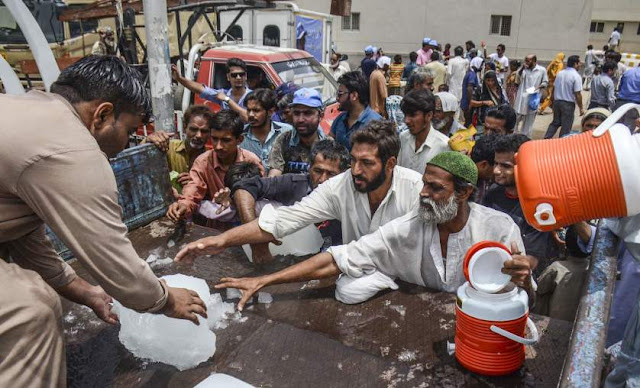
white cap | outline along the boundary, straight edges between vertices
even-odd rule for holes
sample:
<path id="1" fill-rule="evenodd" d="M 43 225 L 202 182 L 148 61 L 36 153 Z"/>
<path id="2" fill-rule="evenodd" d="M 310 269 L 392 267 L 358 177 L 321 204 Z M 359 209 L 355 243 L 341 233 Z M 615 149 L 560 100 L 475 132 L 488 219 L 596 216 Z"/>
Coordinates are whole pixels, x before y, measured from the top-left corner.
<path id="1" fill-rule="evenodd" d="M 434 94 L 436 96 L 440 99 L 442 106 L 443 112 L 457 112 L 459 105 L 456 96 L 449 92 L 439 92 Z"/>
<path id="2" fill-rule="evenodd" d="M 385 65 L 390 65 L 391 63 L 391 58 L 387 56 L 383 56 L 378 59 L 377 64 L 379 68 L 383 68 Z"/>

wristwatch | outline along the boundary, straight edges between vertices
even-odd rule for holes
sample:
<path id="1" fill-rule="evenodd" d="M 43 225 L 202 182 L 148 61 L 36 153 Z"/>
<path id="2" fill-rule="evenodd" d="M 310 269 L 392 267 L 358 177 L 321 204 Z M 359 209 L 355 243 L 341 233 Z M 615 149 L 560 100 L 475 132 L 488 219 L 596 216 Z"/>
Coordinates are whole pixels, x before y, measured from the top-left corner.
<path id="1" fill-rule="evenodd" d="M 228 96 L 224 96 L 226 97 L 222 100 L 226 103 L 228 103 L 230 101 L 230 97 Z"/>

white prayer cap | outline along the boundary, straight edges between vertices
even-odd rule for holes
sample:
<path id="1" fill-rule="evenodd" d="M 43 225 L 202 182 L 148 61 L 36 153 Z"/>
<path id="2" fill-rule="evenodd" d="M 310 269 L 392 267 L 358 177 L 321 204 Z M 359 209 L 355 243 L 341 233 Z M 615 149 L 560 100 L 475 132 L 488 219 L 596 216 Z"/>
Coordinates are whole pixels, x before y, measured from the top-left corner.
<path id="1" fill-rule="evenodd" d="M 382 68 L 386 65 L 390 65 L 391 63 L 391 58 L 387 56 L 383 56 L 379 58 L 377 62 L 377 66 L 380 68 Z"/>
<path id="2" fill-rule="evenodd" d="M 457 98 L 452 93 L 448 92 L 439 92 L 434 94 L 440 99 L 443 111 L 444 112 L 456 112 L 459 106 Z"/>

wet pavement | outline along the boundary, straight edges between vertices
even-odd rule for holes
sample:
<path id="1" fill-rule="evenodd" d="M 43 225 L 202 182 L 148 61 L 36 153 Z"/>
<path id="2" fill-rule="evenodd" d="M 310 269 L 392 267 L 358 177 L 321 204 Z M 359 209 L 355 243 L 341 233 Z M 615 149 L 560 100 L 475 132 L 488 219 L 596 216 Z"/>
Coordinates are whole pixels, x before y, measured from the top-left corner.
<path id="1" fill-rule="evenodd" d="M 446 351 L 447 340 L 453 342 L 455 331 L 455 295 L 429 291 L 422 287 L 400 282 L 400 290 L 383 293 L 361 305 L 344 305 L 333 298 L 333 279 L 274 286 L 263 289 L 273 295 L 273 303 L 259 304 L 245 309 L 243 322 L 233 320 L 227 328 L 215 331 L 217 352 L 210 360 L 182 373 L 172 366 L 137 359 L 121 345 L 117 337 L 119 328 L 104 324 L 87 308 L 64 301 L 64 325 L 67 342 L 69 387 L 191 387 L 215 372 L 232 375 L 257 387 L 371 387 L 549 387 L 557 385 L 571 333 L 572 323 L 538 316 L 532 316 L 540 334 L 540 343 L 527 349 L 524 366 L 513 375 L 497 378 L 480 376 L 465 370 Z M 192 265 L 169 265 L 154 270 L 159 276 L 178 273 L 204 278 L 213 291 L 213 286 L 224 276 L 251 276 L 283 268 L 300 259 L 282 258 L 258 272 L 239 248 L 231 248 L 217 256 L 200 258 Z M 181 245 L 214 233 L 211 229 L 194 226 L 177 246 L 166 248 L 167 237 L 173 232 L 173 225 L 164 218 L 131 232 L 130 237 L 141 258 L 147 258 L 151 251 L 161 258 L 173 257 Z M 71 264 L 86 280 L 92 280 L 76 261 Z"/>

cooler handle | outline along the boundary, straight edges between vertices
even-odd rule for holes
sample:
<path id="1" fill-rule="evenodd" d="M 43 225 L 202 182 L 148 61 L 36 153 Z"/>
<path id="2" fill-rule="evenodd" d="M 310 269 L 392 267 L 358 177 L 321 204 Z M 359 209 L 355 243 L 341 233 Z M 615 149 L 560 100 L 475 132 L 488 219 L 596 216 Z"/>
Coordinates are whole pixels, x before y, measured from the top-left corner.
<path id="1" fill-rule="evenodd" d="M 628 103 L 623 105 L 617 109 L 591 133 L 593 137 L 599 137 L 603 135 L 627 113 L 631 109 L 635 108 L 640 110 L 640 104 Z"/>
<path id="2" fill-rule="evenodd" d="M 532 345 L 538 342 L 539 337 L 537 329 L 535 325 L 531 319 L 528 316 L 526 325 L 530 332 L 532 337 L 530 338 L 523 338 L 510 332 L 503 329 L 494 325 L 490 325 L 490 330 L 497 334 L 501 335 L 516 342 L 520 343 L 524 345 Z"/>

